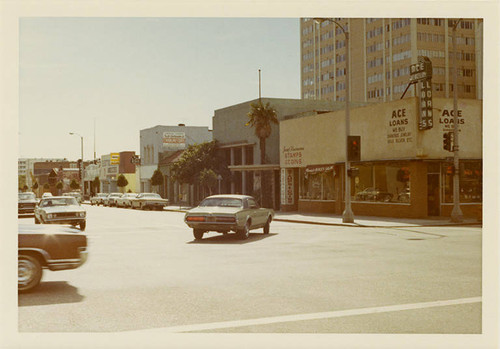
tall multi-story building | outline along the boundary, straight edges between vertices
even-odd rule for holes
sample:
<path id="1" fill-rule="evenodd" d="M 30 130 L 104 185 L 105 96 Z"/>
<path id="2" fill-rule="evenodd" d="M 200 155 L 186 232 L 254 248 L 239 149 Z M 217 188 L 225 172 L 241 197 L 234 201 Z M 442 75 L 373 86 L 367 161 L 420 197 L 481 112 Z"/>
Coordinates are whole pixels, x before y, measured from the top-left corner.
<path id="1" fill-rule="evenodd" d="M 349 32 L 350 101 L 367 102 L 384 102 L 400 99 L 408 85 L 410 73 L 410 65 L 418 62 L 418 56 L 426 56 L 431 60 L 433 68 L 432 84 L 433 96 L 449 98 L 453 97 L 453 58 L 452 29 L 456 22 L 456 19 L 428 18 L 333 18 Z M 301 96 L 305 99 L 324 99 L 336 101 L 345 101 L 346 83 L 346 37 L 342 29 L 331 20 L 318 20 L 303 17 L 300 21 L 301 63 Z M 482 80 L 483 24 L 482 19 L 461 19 L 456 30 L 456 41 L 458 81 L 458 98 L 482 99 Z M 404 97 L 414 96 L 414 88 L 409 88 Z"/>

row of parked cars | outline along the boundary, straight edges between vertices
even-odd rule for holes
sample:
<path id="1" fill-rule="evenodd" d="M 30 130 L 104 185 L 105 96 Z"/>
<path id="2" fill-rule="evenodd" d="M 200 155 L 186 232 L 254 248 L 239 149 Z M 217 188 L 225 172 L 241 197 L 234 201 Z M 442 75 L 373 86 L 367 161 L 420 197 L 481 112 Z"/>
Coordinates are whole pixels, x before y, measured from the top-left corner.
<path id="1" fill-rule="evenodd" d="M 147 209 L 162 210 L 169 203 L 168 199 L 163 199 L 159 194 L 153 193 L 124 193 L 126 194 L 118 193 L 98 193 L 98 194 L 90 198 L 90 204 L 99 206 L 99 205 L 111 207 L 119 207 L 139 209 Z"/>

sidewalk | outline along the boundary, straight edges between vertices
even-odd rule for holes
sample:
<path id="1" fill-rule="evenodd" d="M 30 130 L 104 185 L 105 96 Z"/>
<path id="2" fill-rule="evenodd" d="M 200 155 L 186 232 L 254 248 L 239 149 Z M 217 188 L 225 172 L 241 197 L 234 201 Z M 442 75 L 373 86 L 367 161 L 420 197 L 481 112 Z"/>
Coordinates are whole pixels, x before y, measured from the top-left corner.
<path id="1" fill-rule="evenodd" d="M 354 223 L 343 223 L 341 215 L 325 214 L 321 214 L 289 212 L 284 212 L 276 211 L 274 221 L 308 224 L 326 225 L 333 226 L 376 227 L 406 227 L 429 226 L 482 225 L 482 222 L 472 218 L 466 218 L 460 223 L 455 223 L 451 222 L 449 217 L 440 217 L 424 219 L 398 218 L 386 217 L 354 216 Z M 191 207 L 167 206 L 163 210 L 179 212 L 186 212 Z"/>

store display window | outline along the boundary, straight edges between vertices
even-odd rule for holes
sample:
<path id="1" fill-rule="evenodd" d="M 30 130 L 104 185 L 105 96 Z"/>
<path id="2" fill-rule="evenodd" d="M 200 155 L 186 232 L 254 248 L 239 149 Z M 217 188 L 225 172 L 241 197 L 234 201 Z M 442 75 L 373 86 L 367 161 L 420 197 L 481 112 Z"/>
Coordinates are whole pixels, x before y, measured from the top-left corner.
<path id="1" fill-rule="evenodd" d="M 366 164 L 354 166 L 359 169 L 359 175 L 351 179 L 351 185 L 352 201 L 385 202 L 410 203 L 410 173 L 408 165 L 390 164 Z"/>

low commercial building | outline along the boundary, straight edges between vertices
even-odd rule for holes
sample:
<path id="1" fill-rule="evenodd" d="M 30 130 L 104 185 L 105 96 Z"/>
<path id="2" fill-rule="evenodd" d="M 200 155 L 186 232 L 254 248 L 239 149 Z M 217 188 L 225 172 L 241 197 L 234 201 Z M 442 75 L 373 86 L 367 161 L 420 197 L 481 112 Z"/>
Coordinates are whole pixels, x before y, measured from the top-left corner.
<path id="1" fill-rule="evenodd" d="M 443 149 L 444 134 L 453 130 L 453 99 L 437 98 L 433 99 L 434 125 L 430 130 L 419 130 L 418 124 L 419 106 L 417 98 L 407 98 L 400 100 L 350 109 L 350 135 L 360 136 L 361 161 L 351 162 L 351 167 L 359 168 L 359 173 L 351 179 L 351 198 L 354 215 L 419 218 L 438 216 L 450 216 L 453 206 L 453 153 Z M 281 210 L 286 211 L 313 212 L 340 214 L 344 211 L 346 142 L 345 125 L 345 110 L 295 117 L 280 121 Z M 479 217 L 482 209 L 482 100 L 462 99 L 458 101 L 459 148 L 460 206 L 465 217 Z"/>

